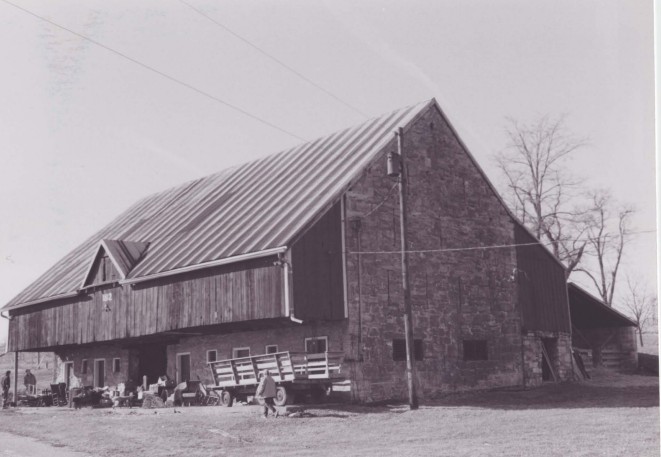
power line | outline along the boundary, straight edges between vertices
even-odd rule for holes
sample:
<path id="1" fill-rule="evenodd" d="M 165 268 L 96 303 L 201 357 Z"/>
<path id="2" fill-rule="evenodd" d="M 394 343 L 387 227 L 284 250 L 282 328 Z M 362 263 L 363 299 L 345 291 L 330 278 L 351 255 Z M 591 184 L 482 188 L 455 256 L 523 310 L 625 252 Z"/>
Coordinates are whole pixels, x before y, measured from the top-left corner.
<path id="1" fill-rule="evenodd" d="M 5 3 L 32 16 L 70 33 L 102 48 L 167 79 L 202 95 L 226 106 L 236 111 L 261 123 L 302 141 L 309 141 L 299 136 L 245 110 L 213 95 L 190 84 L 178 79 L 127 55 L 86 36 L 74 31 L 51 20 L 15 4 L 7 0 L 0 0 Z"/>
<path id="2" fill-rule="evenodd" d="M 355 112 L 366 118 L 370 117 L 357 108 L 334 94 L 325 88 L 311 80 L 276 57 L 270 54 L 252 42 L 230 29 L 228 27 L 214 19 L 202 11 L 196 8 L 186 1 L 184 0 L 178 0 L 197 13 L 251 47 L 266 57 L 270 59 L 279 65 L 305 81 Z"/>
<path id="3" fill-rule="evenodd" d="M 393 191 L 397 186 L 399 182 L 396 182 L 387 193 L 385 197 L 372 209 L 368 212 L 358 217 L 361 218 L 365 218 L 367 217 L 376 211 L 388 200 L 391 195 Z"/>
<path id="4" fill-rule="evenodd" d="M 458 248 L 426 249 L 428 250 L 407 250 L 406 253 L 435 253 L 469 251 L 510 248 L 532 246 L 551 246 L 553 243 L 545 243 L 541 242 L 527 243 L 521 243 L 497 245 L 477 246 Z M 346 254 L 394 254 L 401 255 L 403 251 L 399 250 L 394 251 L 345 251 Z M 630 234 L 636 234 L 655 233 L 658 231 L 654 229 L 652 230 L 631 231 Z M 576 242 L 580 240 L 572 240 Z"/>

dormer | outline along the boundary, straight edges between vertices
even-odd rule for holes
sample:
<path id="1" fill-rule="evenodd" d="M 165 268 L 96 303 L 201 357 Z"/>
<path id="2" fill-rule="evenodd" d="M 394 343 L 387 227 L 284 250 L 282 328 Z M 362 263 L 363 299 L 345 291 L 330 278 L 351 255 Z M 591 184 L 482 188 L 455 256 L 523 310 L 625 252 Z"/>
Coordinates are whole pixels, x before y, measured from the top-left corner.
<path id="1" fill-rule="evenodd" d="M 81 289 L 94 286 L 113 283 L 127 278 L 128 274 L 144 255 L 148 247 L 149 242 L 140 242 L 117 240 L 103 239 L 100 242 L 95 254 L 91 260 L 90 265 L 82 282 Z"/>

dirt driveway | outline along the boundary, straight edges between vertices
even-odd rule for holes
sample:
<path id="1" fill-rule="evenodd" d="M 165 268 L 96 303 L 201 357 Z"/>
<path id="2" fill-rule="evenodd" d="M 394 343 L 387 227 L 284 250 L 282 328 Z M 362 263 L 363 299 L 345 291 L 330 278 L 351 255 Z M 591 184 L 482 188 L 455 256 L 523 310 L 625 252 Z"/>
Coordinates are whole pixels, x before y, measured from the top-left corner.
<path id="1" fill-rule="evenodd" d="M 115 410 L 85 409 L 76 411 L 65 408 L 22 408 L 3 411 L 0 415 L 0 431 L 33 437 L 60 450 L 64 448 L 100 457 L 122 455 L 145 457 L 178 456 L 272 455 L 283 456 L 490 456 L 494 455 L 559 456 L 659 456 L 659 403 L 658 378 L 618 375 L 606 373 L 591 382 L 545 386 L 538 389 L 523 391 L 514 390 L 454 395 L 423 403 L 419 411 L 409 411 L 404 405 L 368 406 L 338 405 L 307 409 L 302 416 L 262 420 L 257 406 L 171 408 L 154 410 L 124 408 Z M 0 441 L 0 455 L 22 455 L 7 453 Z M 60 457 L 50 451 L 47 457 Z"/>

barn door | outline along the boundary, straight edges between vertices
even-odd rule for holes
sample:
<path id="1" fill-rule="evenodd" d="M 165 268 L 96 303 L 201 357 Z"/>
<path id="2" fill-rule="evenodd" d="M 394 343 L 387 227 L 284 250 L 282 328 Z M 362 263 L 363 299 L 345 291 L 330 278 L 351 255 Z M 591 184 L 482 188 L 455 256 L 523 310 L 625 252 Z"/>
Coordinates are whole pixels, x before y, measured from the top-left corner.
<path id="1" fill-rule="evenodd" d="M 105 379 L 105 359 L 96 359 L 94 362 L 94 387 L 104 387 Z"/>
<path id="2" fill-rule="evenodd" d="M 71 379 L 73 371 L 73 362 L 65 362 L 65 381 L 66 387 L 68 390 L 71 386 Z"/>
<path id="3" fill-rule="evenodd" d="M 179 383 L 190 380 L 190 353 L 186 353 L 184 354 L 177 354 L 177 377 L 176 381 Z"/>

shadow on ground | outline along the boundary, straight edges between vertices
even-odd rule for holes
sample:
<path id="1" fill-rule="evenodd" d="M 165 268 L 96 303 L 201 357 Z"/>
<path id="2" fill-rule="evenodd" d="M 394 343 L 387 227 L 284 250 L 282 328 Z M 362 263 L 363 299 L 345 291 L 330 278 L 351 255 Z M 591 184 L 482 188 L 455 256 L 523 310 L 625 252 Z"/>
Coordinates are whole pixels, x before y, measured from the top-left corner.
<path id="1" fill-rule="evenodd" d="M 545 385 L 530 389 L 517 388 L 450 394 L 421 402 L 420 407 L 471 407 L 506 410 L 588 408 L 650 408 L 659 406 L 659 385 L 636 385 L 620 386 L 596 385 L 588 381 L 586 382 L 571 382 Z M 408 411 L 407 403 L 403 401 L 384 404 L 364 405 L 342 404 L 310 406 L 306 408 L 309 417 L 347 417 L 353 414 L 371 414 L 404 412 Z"/>

